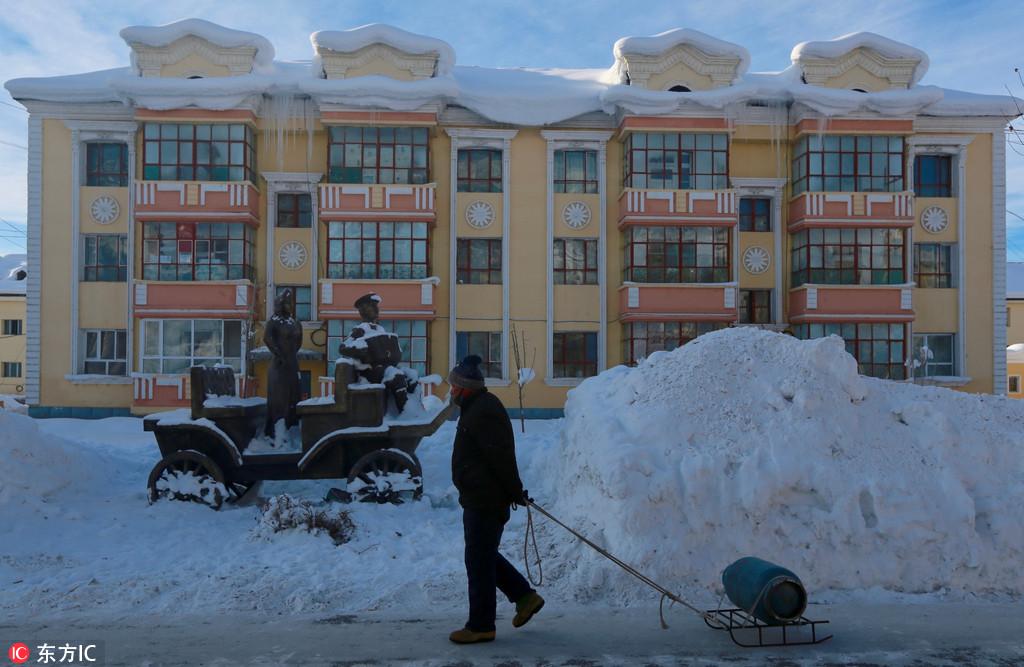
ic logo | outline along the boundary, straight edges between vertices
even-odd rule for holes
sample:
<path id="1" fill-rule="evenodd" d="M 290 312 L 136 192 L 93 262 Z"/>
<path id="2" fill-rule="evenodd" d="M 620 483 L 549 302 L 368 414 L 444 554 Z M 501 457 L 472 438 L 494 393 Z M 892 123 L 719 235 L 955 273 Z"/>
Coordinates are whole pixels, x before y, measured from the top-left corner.
<path id="1" fill-rule="evenodd" d="M 13 643 L 8 650 L 8 658 L 15 664 L 24 664 L 29 660 L 30 654 L 30 649 L 25 643 Z"/>

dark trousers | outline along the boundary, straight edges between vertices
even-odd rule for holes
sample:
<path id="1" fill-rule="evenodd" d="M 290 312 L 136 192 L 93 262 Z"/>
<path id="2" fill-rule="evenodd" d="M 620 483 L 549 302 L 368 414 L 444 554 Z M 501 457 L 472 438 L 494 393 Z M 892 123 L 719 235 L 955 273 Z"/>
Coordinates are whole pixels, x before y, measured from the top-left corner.
<path id="1" fill-rule="evenodd" d="M 495 631 L 496 599 L 496 588 L 501 590 L 510 602 L 516 602 L 533 590 L 523 576 L 499 553 L 498 548 L 505 524 L 509 518 L 509 509 L 484 511 L 465 508 L 463 514 L 465 545 L 465 563 L 467 572 L 470 609 L 469 618 L 466 627 L 476 632 Z"/>

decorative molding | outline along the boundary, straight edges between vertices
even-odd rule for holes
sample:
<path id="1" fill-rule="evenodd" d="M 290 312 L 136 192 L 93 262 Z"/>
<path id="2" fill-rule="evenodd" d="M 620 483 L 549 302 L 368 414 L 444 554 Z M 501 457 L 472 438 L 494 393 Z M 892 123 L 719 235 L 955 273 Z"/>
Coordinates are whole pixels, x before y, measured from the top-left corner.
<path id="1" fill-rule="evenodd" d="M 948 228 L 949 220 L 949 216 L 943 208 L 938 206 L 929 206 L 922 211 L 920 217 L 921 226 L 928 232 L 932 234 L 938 234 L 944 231 Z"/>
<path id="2" fill-rule="evenodd" d="M 163 66 L 173 65 L 193 54 L 197 55 L 213 64 L 227 68 L 232 76 L 252 73 L 257 48 L 251 46 L 221 47 L 195 35 L 187 35 L 165 46 L 153 47 L 137 42 L 130 43 L 134 68 L 141 77 L 160 77 Z"/>
<path id="3" fill-rule="evenodd" d="M 319 46 L 315 49 L 327 79 L 347 79 L 348 70 L 362 68 L 374 60 L 382 60 L 398 69 L 406 72 L 415 80 L 428 79 L 434 76 L 439 55 L 437 51 L 420 54 L 407 53 L 384 43 L 374 43 L 352 52 L 339 52 Z"/>
<path id="4" fill-rule="evenodd" d="M 70 346 L 69 368 L 67 372 L 71 374 L 77 373 L 79 368 L 79 287 L 82 274 L 80 257 L 81 251 L 81 190 L 83 166 L 83 158 L 81 130 L 76 127 L 71 129 L 71 190 L 70 194 L 71 210 L 71 263 L 69 292 L 70 298 L 70 314 L 67 322 Z"/>
<path id="5" fill-rule="evenodd" d="M 27 277 L 26 296 L 26 342 L 25 391 L 27 403 L 31 406 L 40 405 L 41 363 L 40 347 L 41 339 L 41 283 L 45 267 L 42 261 L 41 235 L 42 231 L 42 199 L 43 117 L 33 112 L 28 120 L 27 201 L 27 251 L 30 270 Z"/>
<path id="6" fill-rule="evenodd" d="M 698 74 L 711 78 L 713 88 L 728 86 L 737 78 L 741 60 L 738 56 L 726 55 L 715 55 L 704 52 L 692 44 L 684 43 L 656 55 L 626 52 L 621 54 L 621 60 L 625 62 L 625 68 L 629 76 L 629 85 L 647 88 L 651 77 L 665 72 L 677 64 L 682 64 Z"/>
<path id="7" fill-rule="evenodd" d="M 317 190 L 323 174 L 319 172 L 263 172 L 262 175 L 266 182 L 266 223 L 267 231 L 266 278 L 265 319 L 269 319 L 273 312 L 273 298 L 275 282 L 275 266 L 274 257 L 277 204 L 277 196 L 283 193 L 308 194 L 311 199 L 311 258 L 310 280 L 311 294 L 317 294 L 318 277 L 317 273 L 318 259 L 318 236 L 320 203 Z M 311 316 L 315 321 L 318 317 L 319 300 L 313 298 L 311 302 Z"/>
<path id="8" fill-rule="evenodd" d="M 120 206 L 114 197 L 104 195 L 94 199 L 90 206 L 90 215 L 95 222 L 102 225 L 106 225 L 111 224 L 117 220 L 120 214 Z"/>
<path id="9" fill-rule="evenodd" d="M 769 252 L 761 246 L 750 246 L 744 252 L 742 258 L 742 263 L 745 270 L 750 274 L 755 275 L 759 275 L 766 272 L 771 264 L 771 257 Z"/>
<path id="10" fill-rule="evenodd" d="M 485 229 L 491 226 L 496 218 L 496 214 L 493 207 L 490 203 L 482 201 L 474 201 L 468 205 L 465 211 L 465 217 L 467 224 L 476 229 Z"/>
<path id="11" fill-rule="evenodd" d="M 575 230 L 579 230 L 588 226 L 591 221 L 592 214 L 590 209 L 585 203 L 578 201 L 574 201 L 564 206 L 562 212 L 562 219 L 565 225 L 571 229 Z"/>
<path id="12" fill-rule="evenodd" d="M 879 78 L 888 80 L 890 88 L 909 88 L 912 84 L 914 74 L 921 61 L 917 58 L 891 58 L 869 47 L 858 47 L 836 58 L 800 57 L 797 62 L 807 83 L 813 85 L 824 86 L 831 80 L 858 66 Z"/>
<path id="13" fill-rule="evenodd" d="M 781 178 L 743 178 L 731 177 L 730 181 L 738 199 L 745 197 L 769 197 L 772 201 L 772 228 L 775 263 L 774 280 L 774 286 L 772 290 L 772 316 L 776 323 L 781 323 L 783 312 L 784 282 L 782 254 L 785 234 L 787 233 L 782 222 L 782 208 L 784 191 L 789 179 Z"/>
<path id="14" fill-rule="evenodd" d="M 285 243 L 281 246 L 278 252 L 278 261 L 286 268 L 292 270 L 297 270 L 303 267 L 306 263 L 308 259 L 308 253 L 306 248 L 301 242 L 293 240 Z"/>
<path id="15" fill-rule="evenodd" d="M 1006 142 L 1003 128 L 992 132 L 992 233 L 993 309 L 993 394 L 1000 395 L 1007 395 L 1006 322 Z M 959 370 L 961 374 L 965 374 L 967 368 Z M 964 227 L 962 219 L 958 226 Z"/>

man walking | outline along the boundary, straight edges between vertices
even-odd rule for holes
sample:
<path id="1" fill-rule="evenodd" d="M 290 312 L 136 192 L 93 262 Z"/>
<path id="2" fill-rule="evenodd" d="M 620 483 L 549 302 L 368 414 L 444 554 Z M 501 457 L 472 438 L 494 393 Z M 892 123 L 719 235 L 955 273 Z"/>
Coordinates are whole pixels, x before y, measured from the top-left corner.
<path id="1" fill-rule="evenodd" d="M 451 633 L 450 640 L 462 644 L 493 641 L 495 637 L 496 587 L 517 607 L 512 626 L 519 628 L 544 606 L 544 600 L 498 551 L 503 530 L 513 504 L 525 504 L 529 499 L 519 475 L 515 454 L 514 432 L 505 408 L 497 397 L 487 391 L 479 366 L 483 359 L 471 354 L 451 371 L 448 378 L 453 403 L 461 407 L 452 457 L 452 475 L 463 511 L 465 550 L 470 612 L 465 627 Z"/>

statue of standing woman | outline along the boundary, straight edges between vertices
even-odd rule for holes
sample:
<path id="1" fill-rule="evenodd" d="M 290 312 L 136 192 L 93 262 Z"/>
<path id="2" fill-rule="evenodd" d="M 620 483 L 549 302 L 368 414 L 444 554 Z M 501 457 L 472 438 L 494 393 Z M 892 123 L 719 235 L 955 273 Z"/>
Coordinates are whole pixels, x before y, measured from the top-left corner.
<path id="1" fill-rule="evenodd" d="M 273 438 L 275 434 L 275 424 L 283 418 L 287 429 L 300 423 L 296 413 L 296 406 L 301 397 L 301 393 L 298 362 L 298 352 L 301 347 L 303 335 L 301 325 L 293 316 L 291 309 L 291 290 L 286 290 L 277 296 L 274 303 L 274 314 L 267 322 L 264 328 L 264 342 L 273 356 L 268 374 L 266 436 Z"/>

